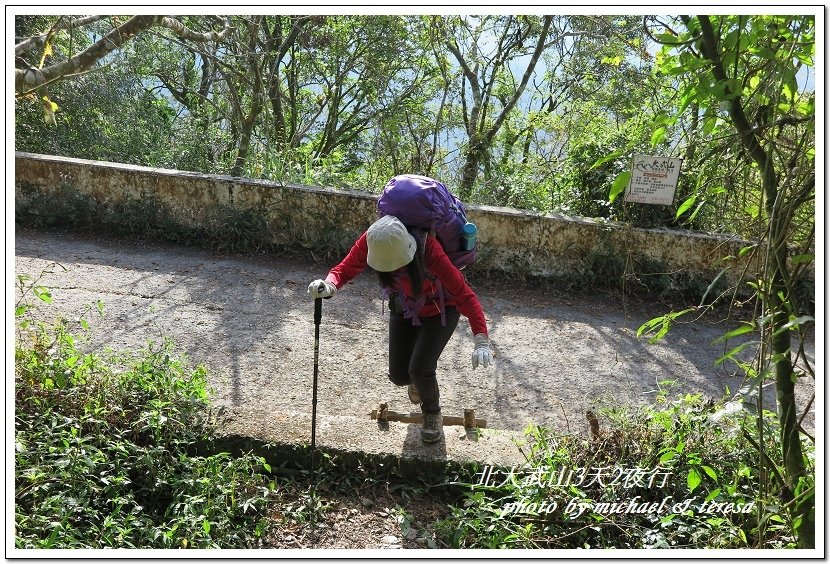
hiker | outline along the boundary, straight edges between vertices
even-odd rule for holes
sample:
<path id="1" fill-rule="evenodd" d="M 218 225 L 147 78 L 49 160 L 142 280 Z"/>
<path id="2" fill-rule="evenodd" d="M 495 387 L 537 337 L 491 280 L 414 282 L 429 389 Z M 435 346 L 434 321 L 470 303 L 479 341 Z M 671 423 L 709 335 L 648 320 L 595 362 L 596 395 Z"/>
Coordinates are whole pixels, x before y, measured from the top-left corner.
<path id="1" fill-rule="evenodd" d="M 453 333 L 462 314 L 468 319 L 474 336 L 473 368 L 490 366 L 492 359 L 485 316 L 480 301 L 459 270 L 450 260 L 438 240 L 431 236 L 420 237 L 415 235 L 396 217 L 387 214 L 375 222 L 360 236 L 344 259 L 329 272 L 325 280 L 318 279 L 309 284 L 308 293 L 315 298 L 328 298 L 360 274 L 367 265 L 378 273 L 380 283 L 389 299 L 389 379 L 398 386 L 407 386 L 409 399 L 414 404 L 420 404 L 424 420 L 419 433 L 425 443 L 438 442 L 444 435 L 436 370 L 439 357 Z"/>

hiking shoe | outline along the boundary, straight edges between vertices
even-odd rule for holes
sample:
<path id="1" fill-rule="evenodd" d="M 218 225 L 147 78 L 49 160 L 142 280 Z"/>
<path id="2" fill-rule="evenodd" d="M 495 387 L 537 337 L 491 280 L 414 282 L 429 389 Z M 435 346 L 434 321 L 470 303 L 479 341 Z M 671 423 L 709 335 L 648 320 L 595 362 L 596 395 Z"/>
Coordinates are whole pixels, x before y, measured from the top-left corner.
<path id="1" fill-rule="evenodd" d="M 414 384 L 409 384 L 407 390 L 409 399 L 413 404 L 420 405 L 421 399 L 418 391 Z"/>
<path id="2" fill-rule="evenodd" d="M 437 413 L 431 413 L 423 414 L 423 423 L 420 432 L 422 441 L 426 443 L 431 443 L 438 442 L 443 436 L 443 420 L 441 412 Z"/>

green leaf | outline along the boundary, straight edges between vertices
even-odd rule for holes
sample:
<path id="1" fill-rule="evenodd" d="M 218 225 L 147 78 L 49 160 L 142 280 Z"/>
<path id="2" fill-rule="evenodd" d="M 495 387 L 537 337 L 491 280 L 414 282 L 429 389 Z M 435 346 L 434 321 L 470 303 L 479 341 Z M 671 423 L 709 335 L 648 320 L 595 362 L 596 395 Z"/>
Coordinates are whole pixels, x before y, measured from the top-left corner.
<path id="1" fill-rule="evenodd" d="M 759 217 L 761 212 L 759 205 L 750 204 L 746 204 L 744 211 L 750 218 L 755 219 Z"/>
<path id="2" fill-rule="evenodd" d="M 713 342 L 718 342 L 725 341 L 734 337 L 751 332 L 755 330 L 755 324 L 752 322 L 744 322 L 743 325 L 733 330 L 726 333 Z"/>
<path id="3" fill-rule="evenodd" d="M 814 317 L 806 315 L 791 320 L 780 327 L 773 333 L 773 336 L 776 336 L 783 332 L 806 323 L 815 321 Z"/>
<path id="4" fill-rule="evenodd" d="M 815 256 L 811 254 L 801 254 L 793 256 L 791 260 L 793 265 L 797 264 L 814 262 Z"/>
<path id="5" fill-rule="evenodd" d="M 743 92 L 743 88 L 741 82 L 734 78 L 730 78 L 725 81 L 724 88 L 724 95 L 729 99 L 733 99 L 742 96 Z"/>
<path id="6" fill-rule="evenodd" d="M 707 288 L 707 289 L 702 297 L 700 303 L 701 308 L 705 302 L 706 298 L 709 294 L 716 286 L 719 281 L 724 275 L 728 271 L 731 269 L 731 266 L 727 266 L 721 270 L 718 274 L 712 281 Z"/>
<path id="7" fill-rule="evenodd" d="M 752 47 L 749 51 L 754 55 L 760 58 L 766 59 L 772 61 L 776 60 L 776 52 L 768 48 L 762 48 Z M 757 79 L 754 83 L 751 80 L 750 84 L 754 89 L 760 81 L 760 79 Z"/>
<path id="8" fill-rule="evenodd" d="M 740 352 L 752 345 L 757 345 L 760 341 L 749 341 L 739 345 L 717 359 L 716 358 L 715 364 L 718 365 L 722 364 L 726 360 L 731 359 Z"/>
<path id="9" fill-rule="evenodd" d="M 792 65 L 787 65 L 782 68 L 782 72 L 784 81 L 782 92 L 786 101 L 792 101 L 796 99 L 798 91 L 796 72 Z"/>
<path id="10" fill-rule="evenodd" d="M 699 203 L 692 214 L 688 217 L 688 222 L 692 222 L 698 214 L 704 205 L 705 204 L 705 200 Z"/>
<path id="11" fill-rule="evenodd" d="M 746 246 L 741 248 L 738 255 L 739 257 L 743 257 L 744 256 L 749 252 L 753 250 L 758 246 L 756 245 L 749 245 L 751 246 Z"/>
<path id="12" fill-rule="evenodd" d="M 722 38 L 725 47 L 730 50 L 735 48 L 738 42 L 739 34 L 740 34 L 739 30 L 735 29 L 727 34 L 726 36 Z"/>
<path id="13" fill-rule="evenodd" d="M 714 481 L 717 481 L 717 474 L 714 469 L 708 466 L 704 465 L 700 466 L 706 474 Z"/>
<path id="14" fill-rule="evenodd" d="M 814 105 L 811 100 L 807 102 L 799 102 L 795 104 L 794 111 L 800 116 L 810 116 L 814 115 L 815 111 Z"/>
<path id="15" fill-rule="evenodd" d="M 687 484 L 689 488 L 690 492 L 692 492 L 699 486 L 702 481 L 702 478 L 699 472 L 694 468 L 689 470 L 687 477 Z"/>
<path id="16" fill-rule="evenodd" d="M 612 185 L 609 195 L 609 203 L 613 203 L 620 193 L 622 193 L 628 185 L 630 181 L 631 175 L 631 171 L 625 171 L 617 176 Z"/>
<path id="17" fill-rule="evenodd" d="M 654 131 L 651 137 L 651 147 L 655 147 L 665 138 L 667 131 L 666 127 L 661 127 Z"/>
<path id="18" fill-rule="evenodd" d="M 624 154 L 628 151 L 628 148 L 622 149 L 614 152 L 598 160 L 589 167 L 589 171 L 595 169 L 605 163 L 615 159 Z"/>
<path id="19" fill-rule="evenodd" d="M 205 519 L 202 523 L 202 527 L 205 534 L 210 534 L 211 526 L 210 522 L 206 520 Z"/>
<path id="20" fill-rule="evenodd" d="M 697 85 L 692 83 L 687 89 L 682 96 L 680 101 L 679 108 L 677 112 L 678 115 L 681 115 L 691 103 L 693 101 L 697 98 L 698 94 Z"/>
<path id="21" fill-rule="evenodd" d="M 800 62 L 811 67 L 815 66 L 815 62 L 814 57 L 807 54 L 800 52 L 795 52 L 794 55 Z"/>
<path id="22" fill-rule="evenodd" d="M 638 337 L 642 336 L 642 334 L 655 328 L 663 322 L 665 316 L 659 316 L 661 317 L 654 318 L 645 322 L 638 328 L 637 333 Z"/>
<path id="23" fill-rule="evenodd" d="M 657 126 L 670 124 L 674 124 L 677 120 L 663 111 L 654 118 L 652 122 L 652 126 Z"/>
<path id="24" fill-rule="evenodd" d="M 703 131 L 706 134 L 711 134 L 715 128 L 717 124 L 718 118 L 717 116 L 711 116 L 706 118 L 704 122 Z"/>
<path id="25" fill-rule="evenodd" d="M 678 218 L 692 206 L 696 202 L 697 195 L 693 195 L 688 198 L 679 206 L 675 217 Z"/>
<path id="26" fill-rule="evenodd" d="M 51 294 L 47 288 L 42 286 L 37 286 L 32 289 L 37 298 L 46 303 L 51 304 L 53 300 Z"/>
<path id="27" fill-rule="evenodd" d="M 659 460 L 661 464 L 664 464 L 674 459 L 677 453 L 673 450 L 669 450 L 662 455 Z"/>
<path id="28" fill-rule="evenodd" d="M 638 338 L 646 332 L 651 332 L 660 327 L 656 334 L 648 340 L 650 344 L 655 343 L 668 333 L 672 322 L 681 316 L 694 310 L 694 308 L 689 308 L 676 312 L 674 312 L 649 320 L 641 325 L 638 329 L 637 334 Z"/>

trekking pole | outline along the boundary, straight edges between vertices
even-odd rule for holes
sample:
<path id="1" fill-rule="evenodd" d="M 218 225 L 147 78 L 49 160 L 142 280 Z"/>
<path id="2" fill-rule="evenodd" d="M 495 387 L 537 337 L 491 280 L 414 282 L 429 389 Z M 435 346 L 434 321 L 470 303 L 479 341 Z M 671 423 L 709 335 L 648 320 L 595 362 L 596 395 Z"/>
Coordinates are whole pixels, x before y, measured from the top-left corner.
<path id="1" fill-rule="evenodd" d="M 317 396 L 318 371 L 319 357 L 319 340 L 322 310 L 322 298 L 315 298 L 314 321 L 315 326 L 314 347 L 313 381 L 312 402 L 311 452 L 311 480 L 312 504 L 316 496 L 315 461 L 316 439 L 316 418 Z M 315 512 L 314 508 L 312 511 L 312 519 Z"/>

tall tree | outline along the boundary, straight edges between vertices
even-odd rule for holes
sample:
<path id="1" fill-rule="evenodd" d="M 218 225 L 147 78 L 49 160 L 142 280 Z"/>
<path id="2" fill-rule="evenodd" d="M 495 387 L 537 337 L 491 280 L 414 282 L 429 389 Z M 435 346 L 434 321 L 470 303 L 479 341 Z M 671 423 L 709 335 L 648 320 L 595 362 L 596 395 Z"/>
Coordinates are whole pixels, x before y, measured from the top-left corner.
<path id="1" fill-rule="evenodd" d="M 322 110 L 321 118 L 315 127 L 315 158 L 327 157 L 340 148 L 357 142 L 361 134 L 368 131 L 375 122 L 400 111 L 406 102 L 419 91 L 424 80 L 424 71 L 419 65 L 419 47 L 412 38 L 405 18 L 394 16 L 327 17 L 325 24 L 314 30 L 323 41 L 309 60 L 308 87 L 319 92 L 318 102 Z"/>
<path id="2" fill-rule="evenodd" d="M 412 44 L 403 18 L 390 16 L 249 16 L 233 18 L 233 33 L 222 40 L 212 52 L 206 53 L 203 45 L 189 45 L 200 50 L 191 59 L 192 68 L 183 68 L 175 79 L 164 78 L 162 65 L 154 71 L 170 91 L 190 94 L 176 97 L 196 117 L 206 113 L 222 120 L 229 133 L 231 174 L 257 176 L 274 174 L 280 176 L 287 163 L 296 163 L 303 169 L 321 168 L 325 162 L 337 162 L 343 171 L 360 165 L 359 153 L 363 138 L 374 124 L 400 111 L 403 103 L 421 88 L 424 74 L 410 55 Z M 202 84 L 187 76 L 204 76 L 207 61 L 214 68 L 209 105 L 198 109 L 188 101 L 202 98 L 192 95 Z"/>
<path id="3" fill-rule="evenodd" d="M 782 449 L 783 494 L 801 548 L 815 547 L 814 492 L 804 486 L 807 473 L 794 391 L 796 379 L 805 374 L 796 368 L 793 340 L 813 318 L 805 315 L 805 304 L 800 300 L 792 270 L 812 262 L 815 185 L 815 93 L 798 74 L 814 70 L 815 42 L 815 22 L 813 16 L 680 16 L 669 21 L 650 20 L 655 38 L 665 45 L 661 53 L 661 70 L 678 78 L 680 90 L 674 117 L 675 121 L 694 105 L 700 110 L 710 132 L 729 137 L 738 148 L 736 160 L 743 163 L 741 181 L 756 188 L 758 207 L 745 206 L 759 226 L 758 239 L 764 243 L 755 249 L 763 252 L 755 289 L 761 312 L 745 324 L 745 330 L 756 330 L 761 334 L 760 366 L 750 374 L 759 386 L 769 373 L 775 383 Z"/>
<path id="4" fill-rule="evenodd" d="M 640 19 L 621 16 L 568 16 L 554 20 L 539 69 L 522 101 L 523 106 L 513 126 L 508 122 L 501 137 L 500 173 L 518 177 L 501 184 L 512 187 L 521 186 L 521 192 L 495 204 L 535 208 L 541 211 L 558 211 L 619 220 L 622 215 L 604 196 L 621 163 L 609 162 L 599 168 L 591 168 L 594 162 L 620 147 L 646 146 L 649 138 L 644 125 L 659 108 L 659 85 L 651 77 L 652 56 L 644 49 L 644 38 Z M 524 185 L 518 180 L 527 178 Z"/>
<path id="5" fill-rule="evenodd" d="M 462 112 L 467 143 L 459 190 L 462 197 L 470 199 L 482 164 L 488 157 L 496 136 L 521 97 L 543 52 L 554 17 L 545 16 L 540 19 L 530 16 L 455 16 L 447 18 L 435 17 L 433 23 L 441 33 L 444 44 L 460 69 L 462 82 L 461 95 Z M 529 56 L 518 79 L 513 74 L 512 65 L 521 65 L 521 60 Z M 498 96 L 499 90 L 509 89 L 509 94 Z"/>

